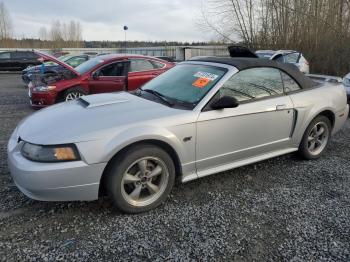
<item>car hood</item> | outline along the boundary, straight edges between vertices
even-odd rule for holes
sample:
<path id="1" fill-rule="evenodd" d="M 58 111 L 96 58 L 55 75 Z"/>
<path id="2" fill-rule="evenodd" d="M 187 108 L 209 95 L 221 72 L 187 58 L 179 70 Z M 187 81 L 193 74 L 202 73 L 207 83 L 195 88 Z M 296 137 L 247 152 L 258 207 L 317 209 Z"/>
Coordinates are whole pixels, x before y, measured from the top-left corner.
<path id="1" fill-rule="evenodd" d="M 61 103 L 41 110 L 31 115 L 18 126 L 18 136 L 23 140 L 31 143 L 43 145 L 50 145 L 81 142 L 102 139 L 119 132 L 118 130 L 131 128 L 135 126 L 166 125 L 175 125 L 177 121 L 186 121 L 183 115 L 191 113 L 192 111 L 176 109 L 124 92 L 110 93 L 86 96 L 74 101 Z"/>
<path id="2" fill-rule="evenodd" d="M 34 51 L 36 54 L 45 59 L 50 61 L 55 62 L 55 63 L 60 65 L 72 72 L 76 75 L 80 75 L 74 68 L 62 61 L 53 56 L 51 56 L 47 54 L 37 51 Z"/>

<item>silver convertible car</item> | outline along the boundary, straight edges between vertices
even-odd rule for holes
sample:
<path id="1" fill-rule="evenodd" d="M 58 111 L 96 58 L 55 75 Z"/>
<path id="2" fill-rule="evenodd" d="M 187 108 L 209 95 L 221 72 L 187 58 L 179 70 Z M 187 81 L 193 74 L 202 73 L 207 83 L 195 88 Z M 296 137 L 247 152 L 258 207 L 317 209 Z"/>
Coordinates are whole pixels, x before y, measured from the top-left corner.
<path id="1" fill-rule="evenodd" d="M 8 159 L 13 179 L 20 190 L 30 198 L 47 201 L 95 200 L 102 195 L 108 195 L 119 209 L 128 213 L 135 213 L 149 210 L 159 205 L 166 199 L 172 188 L 176 177 L 185 182 L 266 159 L 297 151 L 306 159 L 317 159 L 325 151 L 331 136 L 339 130 L 347 119 L 349 108 L 346 102 L 346 94 L 343 86 L 329 83 L 315 83 L 290 65 L 254 58 L 230 58 L 200 57 L 180 64 L 131 93 L 123 92 L 85 96 L 76 100 L 55 105 L 35 113 L 22 121 L 14 131 L 8 143 Z"/>

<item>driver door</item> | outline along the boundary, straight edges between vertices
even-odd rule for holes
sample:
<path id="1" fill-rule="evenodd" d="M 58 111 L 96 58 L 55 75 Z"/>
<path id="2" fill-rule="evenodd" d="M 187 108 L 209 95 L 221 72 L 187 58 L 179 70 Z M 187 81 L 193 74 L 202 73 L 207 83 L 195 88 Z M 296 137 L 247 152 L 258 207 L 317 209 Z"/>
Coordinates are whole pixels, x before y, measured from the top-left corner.
<path id="1" fill-rule="evenodd" d="M 94 94 L 95 93 L 100 93 L 111 92 L 122 91 L 127 90 L 127 77 L 129 62 L 125 61 L 120 61 L 112 63 L 103 66 L 97 70 L 92 73 L 89 81 L 89 85 L 90 93 Z"/>
<path id="2" fill-rule="evenodd" d="M 272 68 L 255 68 L 242 71 L 234 75 L 222 86 L 211 102 L 223 96 L 231 96 L 237 99 L 240 103 L 238 107 L 234 108 L 227 108 L 219 110 L 212 110 L 209 103 L 200 114 L 197 123 L 196 169 L 199 176 L 203 176 L 209 173 L 211 168 L 225 169 L 225 165 L 229 165 L 236 161 L 247 159 L 278 150 L 288 148 L 291 142 L 291 135 L 294 118 L 293 104 L 289 96 L 285 95 L 283 91 L 283 85 L 280 70 Z"/>

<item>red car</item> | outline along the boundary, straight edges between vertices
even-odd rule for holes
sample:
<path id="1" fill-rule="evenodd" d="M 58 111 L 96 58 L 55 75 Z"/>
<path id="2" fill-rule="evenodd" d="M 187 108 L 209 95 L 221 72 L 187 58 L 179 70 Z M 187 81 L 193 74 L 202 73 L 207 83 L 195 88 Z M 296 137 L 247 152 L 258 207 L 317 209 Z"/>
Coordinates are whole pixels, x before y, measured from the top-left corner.
<path id="1" fill-rule="evenodd" d="M 37 52 L 41 56 L 46 59 L 52 61 L 65 67 L 67 70 L 61 74 L 49 75 L 29 83 L 29 95 L 31 102 L 32 108 L 39 108 L 48 106 L 58 102 L 72 100 L 88 94 L 92 94 L 108 92 L 123 91 L 131 91 L 137 89 L 150 80 L 176 65 L 173 63 L 152 57 L 137 55 L 112 54 L 99 56 L 89 60 L 74 68 L 51 56 Z"/>

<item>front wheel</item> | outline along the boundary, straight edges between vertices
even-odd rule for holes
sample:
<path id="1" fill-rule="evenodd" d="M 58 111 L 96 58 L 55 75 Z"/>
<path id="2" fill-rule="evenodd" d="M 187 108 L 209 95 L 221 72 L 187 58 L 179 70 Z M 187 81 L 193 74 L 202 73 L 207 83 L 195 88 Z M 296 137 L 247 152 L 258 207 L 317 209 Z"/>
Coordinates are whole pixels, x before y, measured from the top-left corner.
<path id="1" fill-rule="evenodd" d="M 121 210 L 127 213 L 138 213 L 150 210 L 158 206 L 165 201 L 173 186 L 175 178 L 175 169 L 174 164 L 169 154 L 162 149 L 152 145 L 140 145 L 131 148 L 119 156 L 114 159 L 107 173 L 107 188 L 109 195 L 116 206 Z"/>
<path id="2" fill-rule="evenodd" d="M 63 96 L 64 101 L 69 101 L 77 99 L 87 94 L 84 89 L 83 89 L 79 87 L 69 88 L 64 94 L 64 98 Z"/>
<path id="3" fill-rule="evenodd" d="M 331 133 L 331 122 L 327 117 L 323 116 L 318 116 L 312 121 L 306 130 L 303 137 L 299 147 L 299 154 L 304 158 L 310 160 L 319 158 L 323 153 L 327 147 L 330 139 Z"/>

